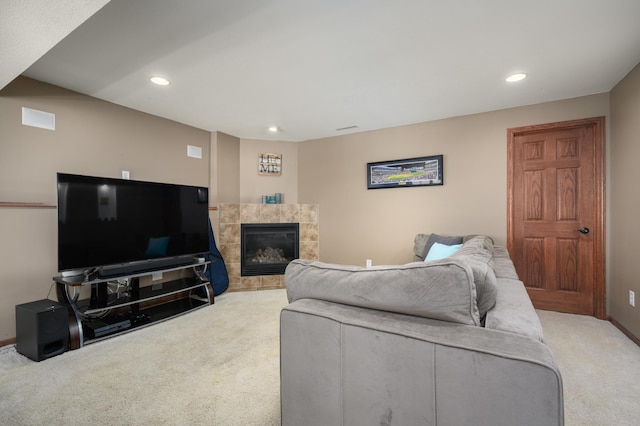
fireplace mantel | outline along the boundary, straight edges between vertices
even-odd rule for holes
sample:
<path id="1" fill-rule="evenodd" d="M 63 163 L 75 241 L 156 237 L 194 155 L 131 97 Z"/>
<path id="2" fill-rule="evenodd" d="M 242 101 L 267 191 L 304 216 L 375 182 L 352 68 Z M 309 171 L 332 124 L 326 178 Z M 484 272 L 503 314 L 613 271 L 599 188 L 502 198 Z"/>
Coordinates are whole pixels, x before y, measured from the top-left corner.
<path id="1" fill-rule="evenodd" d="M 224 259 L 229 275 L 229 291 L 239 291 L 284 288 L 284 275 L 241 276 L 240 244 L 241 224 L 290 223 L 299 223 L 299 253 L 301 259 L 318 260 L 319 239 L 318 235 L 319 225 L 319 206 L 314 204 L 235 204 L 218 204 L 219 222 L 219 234 L 217 238 L 219 249 Z"/>

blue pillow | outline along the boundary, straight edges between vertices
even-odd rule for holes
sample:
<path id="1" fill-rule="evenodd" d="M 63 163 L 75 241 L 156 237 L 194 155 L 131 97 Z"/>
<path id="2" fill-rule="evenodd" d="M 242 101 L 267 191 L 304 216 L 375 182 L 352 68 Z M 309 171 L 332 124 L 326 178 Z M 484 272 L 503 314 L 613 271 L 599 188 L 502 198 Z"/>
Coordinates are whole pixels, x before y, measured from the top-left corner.
<path id="1" fill-rule="evenodd" d="M 431 247 L 425 258 L 424 262 L 442 259 L 447 257 L 451 255 L 461 248 L 463 244 L 452 245 L 450 246 L 435 242 Z"/>

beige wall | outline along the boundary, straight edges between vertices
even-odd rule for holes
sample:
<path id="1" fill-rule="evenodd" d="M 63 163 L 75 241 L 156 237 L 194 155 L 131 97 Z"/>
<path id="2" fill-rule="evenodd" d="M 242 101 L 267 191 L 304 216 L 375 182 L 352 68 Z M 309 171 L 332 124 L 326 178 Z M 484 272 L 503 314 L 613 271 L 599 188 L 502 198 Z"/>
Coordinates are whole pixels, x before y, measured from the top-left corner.
<path id="1" fill-rule="evenodd" d="M 320 261 L 364 265 L 367 258 L 375 264 L 393 264 L 411 261 L 413 239 L 416 233 L 435 232 L 453 234 L 481 233 L 491 235 L 503 246 L 506 242 L 506 165 L 507 128 L 598 116 L 609 116 L 609 94 L 601 94 L 568 100 L 379 130 L 299 143 L 298 202 L 320 205 Z M 366 190 L 366 163 L 371 162 L 444 154 L 444 186 Z"/>
<path id="2" fill-rule="evenodd" d="M 291 204 L 297 204 L 298 192 L 297 180 L 298 176 L 298 144 L 290 142 L 247 139 L 242 139 L 220 132 L 212 133 L 211 175 L 210 186 L 215 193 L 213 200 L 214 204 L 227 203 L 261 203 L 261 195 L 272 195 L 278 192 L 283 194 L 284 203 Z M 282 172 L 280 176 L 258 175 L 258 157 L 260 153 L 282 154 Z"/>
<path id="3" fill-rule="evenodd" d="M 611 229 L 610 270 L 609 315 L 616 320 L 640 339 L 640 284 L 637 247 L 640 240 L 640 227 L 638 223 L 640 215 L 640 192 L 637 185 L 640 180 L 640 169 L 637 164 L 640 159 L 640 65 L 638 65 L 611 91 L 611 144 L 610 149 L 611 179 L 610 186 L 611 204 L 610 215 Z M 636 293 L 636 308 L 629 305 L 629 290 Z"/>
<path id="4" fill-rule="evenodd" d="M 289 142 L 246 139 L 240 139 L 240 203 L 261 203 L 261 196 L 283 193 L 283 202 L 287 204 L 296 204 L 298 196 L 298 144 Z M 280 176 L 258 175 L 258 157 L 260 153 L 282 154 L 282 172 Z"/>
<path id="5" fill-rule="evenodd" d="M 56 203 L 56 171 L 120 178 L 122 170 L 130 170 L 131 179 L 205 186 L 209 184 L 210 133 L 22 77 L 0 91 L 0 202 L 39 202 Z M 57 233 L 55 208 L 30 208 L 0 207 L 0 341 L 15 337 L 15 305 L 48 297 L 53 277 L 57 273 Z M 52 131 L 21 125 L 21 107 L 27 107 L 56 114 L 56 130 Z M 187 144 L 199 146 L 203 149 L 203 160 L 187 158 Z M 53 290 L 50 298 L 56 298 Z"/>
<path id="6" fill-rule="evenodd" d="M 211 132 L 211 139 L 210 170 L 210 180 L 209 185 L 211 198 L 209 203 L 213 206 L 217 206 L 221 203 L 235 203 L 239 202 L 240 196 L 240 177 L 239 173 L 240 165 L 240 139 L 222 132 Z M 219 212 L 216 210 L 211 210 L 209 216 L 213 231 L 215 236 L 219 234 Z"/>
<path id="7" fill-rule="evenodd" d="M 212 137 L 216 140 L 215 151 L 212 147 L 212 154 L 211 187 L 216 189 L 217 195 L 213 200 L 215 204 L 222 203 L 238 203 L 240 200 L 240 139 L 236 137 L 220 132 L 215 132 Z"/>

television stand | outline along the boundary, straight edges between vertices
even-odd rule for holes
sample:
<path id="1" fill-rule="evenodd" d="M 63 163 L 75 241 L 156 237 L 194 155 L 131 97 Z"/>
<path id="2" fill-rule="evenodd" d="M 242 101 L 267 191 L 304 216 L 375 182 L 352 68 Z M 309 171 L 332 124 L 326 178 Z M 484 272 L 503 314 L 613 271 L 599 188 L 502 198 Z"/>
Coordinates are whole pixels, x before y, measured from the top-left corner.
<path id="1" fill-rule="evenodd" d="M 203 271 L 210 262 L 194 259 L 191 263 L 178 265 L 161 269 L 108 277 L 87 277 L 83 275 L 72 277 L 58 276 L 54 277 L 58 301 L 68 306 L 69 314 L 70 349 L 77 349 L 87 344 L 111 337 L 178 316 L 214 303 L 213 289 Z M 166 281 L 152 280 L 159 273 L 171 275 Z"/>

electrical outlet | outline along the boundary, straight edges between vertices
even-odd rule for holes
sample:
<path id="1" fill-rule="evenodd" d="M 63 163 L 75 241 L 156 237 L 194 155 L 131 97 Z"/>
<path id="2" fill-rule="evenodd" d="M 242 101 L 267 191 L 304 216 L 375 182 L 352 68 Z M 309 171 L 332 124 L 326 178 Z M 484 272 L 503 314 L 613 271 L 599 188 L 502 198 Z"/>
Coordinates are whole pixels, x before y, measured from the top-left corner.
<path id="1" fill-rule="evenodd" d="M 371 268 L 372 266 L 372 260 L 370 259 L 366 259 L 366 266 L 367 268 Z"/>
<path id="2" fill-rule="evenodd" d="M 629 291 L 629 304 L 634 307 L 635 307 L 635 292 L 633 291 Z"/>

